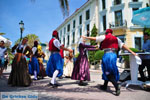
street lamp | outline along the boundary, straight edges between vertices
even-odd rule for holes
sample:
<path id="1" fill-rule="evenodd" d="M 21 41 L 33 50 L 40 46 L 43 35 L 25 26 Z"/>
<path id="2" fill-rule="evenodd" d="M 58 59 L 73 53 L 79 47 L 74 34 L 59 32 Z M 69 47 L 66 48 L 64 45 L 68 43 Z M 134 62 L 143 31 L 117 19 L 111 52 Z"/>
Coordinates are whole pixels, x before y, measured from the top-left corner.
<path id="1" fill-rule="evenodd" d="M 24 24 L 22 20 L 21 20 L 19 24 L 20 26 L 20 34 L 21 32 L 20 42 L 22 39 L 22 34 L 24 30 Z"/>

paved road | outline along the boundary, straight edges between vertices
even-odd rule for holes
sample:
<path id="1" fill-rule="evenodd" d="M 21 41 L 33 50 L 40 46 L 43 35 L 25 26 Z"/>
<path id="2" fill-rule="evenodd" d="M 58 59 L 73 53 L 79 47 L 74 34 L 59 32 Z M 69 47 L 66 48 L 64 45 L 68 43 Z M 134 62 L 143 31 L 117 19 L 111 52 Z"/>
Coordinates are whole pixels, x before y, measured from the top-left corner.
<path id="1" fill-rule="evenodd" d="M 107 92 L 99 89 L 99 85 L 103 84 L 103 80 L 101 80 L 101 71 L 97 70 L 90 70 L 91 76 L 91 80 L 88 84 L 87 86 L 79 86 L 77 83 L 77 81 L 69 79 L 69 78 L 58 79 L 58 82 L 63 85 L 57 88 L 53 88 L 49 86 L 47 86 L 50 80 L 50 78 L 46 77 L 43 79 L 37 81 L 33 81 L 32 85 L 29 87 L 12 87 L 7 85 L 7 81 L 10 71 L 10 69 L 8 69 L 8 70 L 4 72 L 3 76 L 0 80 L 0 91 L 1 93 L 6 92 L 11 92 L 12 94 L 15 92 L 24 94 L 27 93 L 27 94 L 34 93 L 38 93 L 38 100 L 150 100 L 150 92 L 145 91 L 140 88 L 141 87 L 135 86 L 129 86 L 128 90 L 124 87 L 121 88 L 121 92 L 120 96 L 115 96 L 114 93 L 115 90 L 111 83 L 107 84 L 109 85 Z M 9 100 L 4 98 L 1 100 Z M 31 100 L 35 100 L 37 99 L 33 99 Z M 120 71 L 122 71 L 121 68 Z"/>

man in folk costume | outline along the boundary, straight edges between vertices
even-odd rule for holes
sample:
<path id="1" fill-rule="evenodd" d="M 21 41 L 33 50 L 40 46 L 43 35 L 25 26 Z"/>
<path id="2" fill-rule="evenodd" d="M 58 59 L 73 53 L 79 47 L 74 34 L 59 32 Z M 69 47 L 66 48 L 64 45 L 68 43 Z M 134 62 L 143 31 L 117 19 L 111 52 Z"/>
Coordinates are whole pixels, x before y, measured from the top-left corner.
<path id="1" fill-rule="evenodd" d="M 60 52 L 60 49 L 62 49 L 66 51 L 72 52 L 72 50 L 70 49 L 68 49 L 62 46 L 59 41 L 58 32 L 55 30 L 52 35 L 53 36 L 49 43 L 49 50 L 51 53 L 51 55 L 47 64 L 46 73 L 49 77 L 53 77 L 52 78 L 49 84 L 50 85 L 53 87 L 57 87 L 58 85 L 56 81 L 56 77 L 59 77 L 63 75 L 63 64 L 61 56 L 59 52 Z"/>
<path id="2" fill-rule="evenodd" d="M 123 48 L 127 50 L 133 54 L 135 57 L 136 55 L 136 53 L 132 52 L 120 39 L 112 35 L 113 31 L 111 29 L 107 29 L 105 35 L 103 35 L 96 37 L 91 37 L 81 36 L 86 39 L 95 40 L 97 42 L 101 42 L 101 46 L 100 47 L 103 51 L 104 49 L 104 55 L 102 59 L 102 69 L 103 75 L 102 73 L 102 78 L 104 81 L 104 86 L 103 84 L 100 88 L 103 90 L 107 90 L 108 81 L 112 82 L 112 83 L 114 86 L 116 90 L 116 96 L 119 96 L 120 94 L 120 87 L 118 83 L 117 82 L 119 79 L 119 74 L 118 69 L 116 63 L 117 59 L 117 55 L 116 52 L 120 46 L 120 48 Z"/>

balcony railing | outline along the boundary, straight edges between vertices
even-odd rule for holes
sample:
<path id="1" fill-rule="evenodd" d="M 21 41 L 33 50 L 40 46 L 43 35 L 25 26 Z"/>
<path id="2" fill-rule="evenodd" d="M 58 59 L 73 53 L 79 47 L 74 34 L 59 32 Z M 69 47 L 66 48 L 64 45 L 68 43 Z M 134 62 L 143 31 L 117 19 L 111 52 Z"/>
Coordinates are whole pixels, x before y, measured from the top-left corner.
<path id="1" fill-rule="evenodd" d="M 123 21 L 117 21 L 109 23 L 109 27 L 111 28 L 122 27 L 126 27 L 127 25 L 127 21 L 125 20 L 121 20 Z"/>

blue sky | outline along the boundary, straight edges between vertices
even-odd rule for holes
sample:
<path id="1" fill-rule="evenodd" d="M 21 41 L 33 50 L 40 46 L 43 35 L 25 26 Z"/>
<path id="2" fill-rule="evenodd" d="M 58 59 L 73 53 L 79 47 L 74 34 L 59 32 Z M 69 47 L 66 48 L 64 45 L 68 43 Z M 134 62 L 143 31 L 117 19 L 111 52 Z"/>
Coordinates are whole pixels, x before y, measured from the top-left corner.
<path id="1" fill-rule="evenodd" d="M 0 32 L 6 33 L 7 34 L 3 36 L 7 38 L 8 38 L 12 41 L 13 45 L 16 40 L 20 38 L 20 30 L 19 23 L 22 19 L 23 20 L 25 29 L 23 33 L 23 37 L 27 35 L 28 34 L 35 34 L 38 36 L 39 36 L 41 42 L 49 42 L 49 41 L 51 38 L 52 31 L 55 29 L 65 20 L 61 11 L 59 0 L 35 0 L 35 2 L 30 2 L 33 0 L 0 0 Z M 70 15 L 78 8 L 79 8 L 88 0 L 69 0 L 70 11 Z"/>

